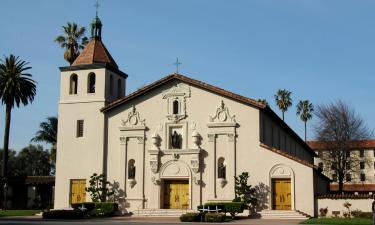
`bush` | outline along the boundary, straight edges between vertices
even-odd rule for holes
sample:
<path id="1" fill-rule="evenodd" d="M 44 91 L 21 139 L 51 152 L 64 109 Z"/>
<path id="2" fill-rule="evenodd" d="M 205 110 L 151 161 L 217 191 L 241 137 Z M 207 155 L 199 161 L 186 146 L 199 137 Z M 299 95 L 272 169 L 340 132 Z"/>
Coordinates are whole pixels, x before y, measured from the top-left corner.
<path id="1" fill-rule="evenodd" d="M 82 219 L 85 217 L 86 213 L 80 210 L 54 210 L 50 211 L 44 211 L 42 215 L 44 219 Z"/>
<path id="2" fill-rule="evenodd" d="M 233 218 L 236 214 L 241 213 L 243 212 L 246 206 L 243 202 L 218 202 L 214 203 L 207 203 L 203 206 L 213 206 L 213 208 L 216 208 L 217 205 L 219 209 L 222 209 L 222 212 L 226 213 L 230 213 L 230 214 Z"/>
<path id="3" fill-rule="evenodd" d="M 71 204 L 71 206 L 73 209 L 77 209 L 78 210 L 82 208 L 83 207 L 84 209 L 85 207 L 88 212 L 89 212 L 93 210 L 94 208 L 95 210 L 95 203 L 93 202 L 86 202 L 82 203 L 77 203 Z"/>
<path id="4" fill-rule="evenodd" d="M 118 205 L 117 203 L 109 202 L 103 202 L 99 203 L 95 203 L 95 208 L 89 212 L 90 215 L 95 217 L 102 216 L 106 217 L 107 216 L 113 216 L 118 210 Z"/>
<path id="5" fill-rule="evenodd" d="M 224 222 L 225 218 L 225 214 L 221 213 L 206 213 L 205 216 L 205 222 Z"/>
<path id="6" fill-rule="evenodd" d="M 361 212 L 363 211 L 356 209 L 358 210 L 355 210 L 351 211 L 351 215 L 356 218 L 367 218 L 371 219 L 372 217 L 372 213 L 370 212 Z"/>
<path id="7" fill-rule="evenodd" d="M 201 221 L 201 217 L 199 213 L 185 213 L 187 214 L 182 214 L 180 217 L 180 221 L 183 222 L 199 222 Z"/>
<path id="8" fill-rule="evenodd" d="M 328 212 L 328 207 L 324 208 L 321 208 L 319 209 L 320 213 L 321 218 L 322 217 L 326 217 L 326 216 Z"/>

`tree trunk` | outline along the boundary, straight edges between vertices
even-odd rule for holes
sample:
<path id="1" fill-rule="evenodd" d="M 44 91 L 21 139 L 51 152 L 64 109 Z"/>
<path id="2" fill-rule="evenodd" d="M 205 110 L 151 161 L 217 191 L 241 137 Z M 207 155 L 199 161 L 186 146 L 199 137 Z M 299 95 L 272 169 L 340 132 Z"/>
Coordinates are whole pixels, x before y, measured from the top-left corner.
<path id="1" fill-rule="evenodd" d="M 11 118 L 11 107 L 10 105 L 6 105 L 5 125 L 4 133 L 4 137 L 3 154 L 2 173 L 2 177 L 7 177 L 7 167 L 8 159 L 9 141 L 10 126 Z"/>
<path id="2" fill-rule="evenodd" d="M 10 127 L 11 119 L 11 107 L 8 103 L 6 106 L 5 124 L 4 135 L 3 158 L 2 167 L 2 182 L 1 182 L 3 193 L 4 198 L 3 201 L 3 206 L 5 210 L 6 208 L 6 193 L 5 186 L 7 186 L 6 182 L 8 170 L 7 168 L 8 162 L 9 140 Z"/>
<path id="3" fill-rule="evenodd" d="M 343 193 L 343 186 L 344 174 L 340 172 L 338 174 L 338 189 L 339 193 Z"/>
<path id="4" fill-rule="evenodd" d="M 305 141 L 307 141 L 307 129 L 306 122 L 304 123 L 305 129 Z"/>
<path id="5" fill-rule="evenodd" d="M 284 122 L 284 111 L 282 111 L 282 118 Z"/>

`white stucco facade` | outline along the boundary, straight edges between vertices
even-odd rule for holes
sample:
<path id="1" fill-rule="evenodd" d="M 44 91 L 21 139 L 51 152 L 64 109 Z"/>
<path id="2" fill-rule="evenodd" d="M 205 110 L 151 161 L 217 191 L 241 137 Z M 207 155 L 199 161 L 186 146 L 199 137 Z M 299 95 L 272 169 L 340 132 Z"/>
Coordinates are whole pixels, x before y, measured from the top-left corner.
<path id="1" fill-rule="evenodd" d="M 314 194 L 325 189 L 320 187 L 315 178 L 316 172 L 312 165 L 313 155 L 295 135 L 289 134 L 290 130 L 280 125 L 279 135 L 284 134 L 277 143 L 285 143 L 284 150 L 277 149 L 273 146 L 262 143 L 261 128 L 263 119 L 268 123 L 284 123 L 269 117 L 261 116 L 270 112 L 225 94 L 210 90 L 180 75 L 171 75 L 162 82 L 146 87 L 139 91 L 124 97 L 110 95 L 118 91 L 110 91 L 109 75 L 122 80 L 125 94 L 125 78 L 106 68 L 92 69 L 88 67 L 74 71 L 74 67 L 62 72 L 59 111 L 58 149 L 56 175 L 55 208 L 69 207 L 71 200 L 71 181 L 75 179 L 86 179 L 86 184 L 93 173 L 106 174 L 108 181 L 115 185 L 117 193 L 115 200 L 119 202 L 122 212 L 129 212 L 144 208 L 164 208 L 165 180 L 184 180 L 188 182 L 188 203 L 186 207 L 191 209 L 210 201 L 231 201 L 235 198 L 234 185 L 234 176 L 247 171 L 250 175 L 249 183 L 257 188 L 259 202 L 256 210 L 273 209 L 272 203 L 273 199 L 272 179 L 290 179 L 291 191 L 291 210 L 298 210 L 314 216 Z M 87 93 L 87 76 L 92 72 L 96 74 L 95 93 Z M 71 74 L 78 74 L 78 94 L 69 94 Z M 171 147 L 172 134 L 175 130 L 180 136 L 181 147 L 177 149 Z M 218 178 L 218 161 L 221 157 L 224 161 L 225 169 L 225 178 Z M 78 138 L 76 120 L 84 120 L 83 136 Z M 130 159 L 135 163 L 135 175 L 130 180 L 128 170 Z M 174 100 L 178 102 L 178 113 L 173 111 Z M 267 136 L 276 132 L 265 131 L 262 135 Z M 84 201 L 91 201 L 87 194 Z M 294 150 L 288 150 L 288 146 L 294 146 Z"/>

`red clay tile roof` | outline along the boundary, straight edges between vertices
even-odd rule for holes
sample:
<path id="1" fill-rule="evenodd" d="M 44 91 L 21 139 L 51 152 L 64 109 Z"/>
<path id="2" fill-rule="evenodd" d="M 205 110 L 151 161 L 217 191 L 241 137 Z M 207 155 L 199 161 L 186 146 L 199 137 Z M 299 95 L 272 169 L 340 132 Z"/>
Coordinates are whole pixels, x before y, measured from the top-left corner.
<path id="1" fill-rule="evenodd" d="M 375 184 L 344 184 L 343 189 L 345 191 L 357 192 L 364 191 L 374 192 L 375 190 Z M 338 191 L 338 184 L 330 184 L 330 190 L 333 191 Z"/>
<path id="2" fill-rule="evenodd" d="M 83 65 L 85 65 L 97 63 L 104 63 L 118 70 L 118 66 L 104 45 L 100 39 L 92 39 L 73 63 L 72 66 Z"/>
<path id="3" fill-rule="evenodd" d="M 375 139 L 370 139 L 368 140 L 364 140 L 352 141 L 351 144 L 351 149 L 355 150 L 364 149 L 375 149 Z M 306 143 L 315 151 L 321 151 L 325 150 L 326 143 L 318 141 L 307 141 Z"/>
<path id="4" fill-rule="evenodd" d="M 105 107 L 100 110 L 104 112 L 116 107 L 150 90 L 173 79 L 177 79 L 185 82 L 191 85 L 199 87 L 227 97 L 249 105 L 254 107 L 263 109 L 267 106 L 253 99 L 242 96 L 223 89 L 217 87 L 203 82 L 198 80 L 196 80 L 176 73 L 167 76 L 138 90 L 124 97 L 114 101 L 109 104 Z"/>

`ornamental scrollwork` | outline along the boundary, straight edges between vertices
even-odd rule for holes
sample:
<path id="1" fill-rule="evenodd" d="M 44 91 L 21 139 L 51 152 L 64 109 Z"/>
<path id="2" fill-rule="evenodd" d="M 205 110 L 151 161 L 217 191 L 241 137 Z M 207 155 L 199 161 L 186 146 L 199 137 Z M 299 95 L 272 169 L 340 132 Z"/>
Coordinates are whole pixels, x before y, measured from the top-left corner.
<path id="1" fill-rule="evenodd" d="M 234 115 L 232 116 L 230 115 L 228 107 L 225 104 L 223 100 L 222 100 L 218 108 L 217 108 L 214 116 L 210 116 L 209 119 L 210 122 L 229 122 L 236 123 L 236 120 Z"/>

